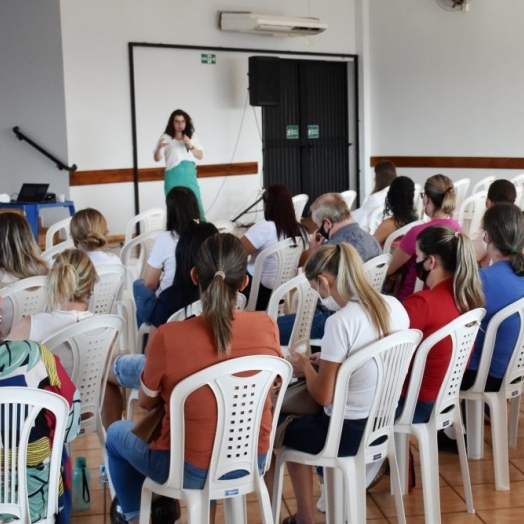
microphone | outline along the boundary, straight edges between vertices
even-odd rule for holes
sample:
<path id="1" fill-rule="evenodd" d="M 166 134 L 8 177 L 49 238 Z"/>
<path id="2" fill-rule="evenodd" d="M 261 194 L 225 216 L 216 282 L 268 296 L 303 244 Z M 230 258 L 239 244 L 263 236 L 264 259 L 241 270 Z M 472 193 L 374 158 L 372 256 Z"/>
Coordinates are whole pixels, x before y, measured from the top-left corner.
<path id="1" fill-rule="evenodd" d="M 189 152 L 190 150 L 187 144 L 187 143 L 184 142 L 186 150 L 186 152 Z M 183 137 L 186 136 L 185 130 L 183 131 L 182 132 Z"/>

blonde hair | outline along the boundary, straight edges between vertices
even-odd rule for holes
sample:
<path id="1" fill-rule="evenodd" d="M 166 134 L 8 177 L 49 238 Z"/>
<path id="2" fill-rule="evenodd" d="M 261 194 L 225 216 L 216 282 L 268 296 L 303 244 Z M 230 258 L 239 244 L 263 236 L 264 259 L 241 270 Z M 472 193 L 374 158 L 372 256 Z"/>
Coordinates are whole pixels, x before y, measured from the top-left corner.
<path id="1" fill-rule="evenodd" d="M 320 196 L 311 204 L 310 209 L 313 220 L 317 223 L 321 223 L 324 219 L 328 219 L 334 223 L 338 223 L 350 218 L 350 211 L 345 201 L 339 193 L 327 193 Z"/>
<path id="2" fill-rule="evenodd" d="M 304 266 L 304 271 L 307 279 L 311 281 L 318 278 L 321 273 L 328 273 L 336 277 L 336 288 L 341 297 L 348 301 L 353 299 L 357 300 L 367 314 L 378 336 L 382 337 L 391 334 L 390 315 L 389 307 L 381 295 L 370 284 L 364 269 L 362 260 L 355 248 L 349 244 L 344 242 L 337 245 L 322 246 L 313 252 Z"/>
<path id="3" fill-rule="evenodd" d="M 0 213 L 0 268 L 6 272 L 20 279 L 34 276 L 47 275 L 49 271 L 49 266 L 45 260 L 41 257 L 39 248 L 36 243 L 31 229 L 25 217 L 19 214 L 11 212 Z"/>
<path id="4" fill-rule="evenodd" d="M 455 303 L 460 312 L 464 313 L 473 309 L 483 307 L 485 303 L 482 287 L 478 271 L 478 267 L 472 242 L 467 235 L 461 232 L 456 232 L 452 227 L 439 225 L 428 227 L 417 236 L 417 243 L 421 252 L 427 256 L 432 255 L 438 258 L 446 272 L 453 274 L 453 290 Z"/>
<path id="5" fill-rule="evenodd" d="M 46 284 L 47 302 L 48 311 L 56 311 L 63 310 L 68 302 L 83 300 L 87 299 L 92 293 L 94 286 L 98 279 L 95 267 L 86 253 L 77 249 L 67 249 L 57 254 L 55 258 L 55 262 L 47 278 Z"/>
<path id="6" fill-rule="evenodd" d="M 247 269 L 247 254 L 240 240 L 234 235 L 227 233 L 222 234 L 216 233 L 204 241 L 199 250 L 195 266 L 200 288 L 202 305 L 202 315 L 212 328 L 215 344 L 219 354 L 229 354 L 231 350 L 232 325 L 237 293 L 245 277 Z"/>
<path id="7" fill-rule="evenodd" d="M 75 246 L 84 251 L 93 251 L 102 247 L 107 244 L 106 233 L 107 235 L 107 224 L 103 215 L 95 209 L 91 208 L 87 208 L 77 212 L 73 217 L 70 224 L 70 231 Z"/>
<path id="8" fill-rule="evenodd" d="M 434 205 L 436 209 L 442 211 L 452 217 L 456 206 L 456 197 L 454 185 L 451 179 L 446 176 L 441 174 L 437 174 L 427 179 L 424 186 L 424 192 Z"/>

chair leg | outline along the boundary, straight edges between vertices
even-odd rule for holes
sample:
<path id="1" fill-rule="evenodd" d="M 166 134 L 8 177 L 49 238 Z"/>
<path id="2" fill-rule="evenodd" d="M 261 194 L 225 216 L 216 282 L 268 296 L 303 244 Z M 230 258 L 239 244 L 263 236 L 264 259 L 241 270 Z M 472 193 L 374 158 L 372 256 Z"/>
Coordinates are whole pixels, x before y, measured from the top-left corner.
<path id="1" fill-rule="evenodd" d="M 483 459 L 484 435 L 484 413 L 483 409 L 484 405 L 483 401 L 469 400 L 465 400 L 466 412 L 466 424 L 467 448 L 468 458 L 473 459 Z"/>
<path id="2" fill-rule="evenodd" d="M 142 490 L 140 508 L 139 524 L 149 524 L 151 512 L 152 493 L 150 489 L 143 487 Z"/>
<path id="3" fill-rule="evenodd" d="M 401 493 L 404 495 L 408 493 L 409 469 L 409 434 L 397 432 L 394 435 L 396 454 L 400 480 Z"/>
<path id="4" fill-rule="evenodd" d="M 274 520 L 272 516 L 272 511 L 271 502 L 267 488 L 264 481 L 263 477 L 260 477 L 260 483 L 258 489 L 258 496 L 259 508 L 260 514 L 262 518 L 262 524 L 274 524 Z M 247 516 L 246 521 L 247 523 Z"/>
<path id="5" fill-rule="evenodd" d="M 345 481 L 340 470 L 333 468 L 324 467 L 324 477 L 326 504 L 326 524 L 335 524 L 344 522 L 345 500 L 346 489 Z"/>
<path id="6" fill-rule="evenodd" d="M 277 523 L 279 522 L 280 516 L 282 496 L 284 471 L 285 463 L 282 459 L 282 455 L 280 451 L 274 459 L 274 477 L 273 482 L 272 505 L 273 522 Z"/>
<path id="7" fill-rule="evenodd" d="M 366 523 L 366 487 L 365 482 L 355 480 L 357 479 L 365 479 L 365 466 L 364 461 L 351 460 L 344 463 L 344 494 L 346 497 L 346 504 L 339 501 L 337 505 L 346 509 L 346 518 L 349 523 Z M 340 520 L 335 520 L 336 524 L 346 522 L 343 518 Z"/>
<path id="8" fill-rule="evenodd" d="M 426 427 L 428 424 L 419 424 L 422 426 L 416 435 L 419 442 L 419 446 L 424 506 L 426 524 L 441 524 L 439 473 L 438 455 L 437 432 L 433 427 Z"/>
<path id="9" fill-rule="evenodd" d="M 453 426 L 455 429 L 455 434 L 456 436 L 463 482 L 465 496 L 466 500 L 467 512 L 471 514 L 475 513 L 473 502 L 473 498 L 471 484 L 466 447 L 465 448 L 464 429 L 462 424 L 460 408 L 456 407 L 455 412 L 456 414 Z"/>
<path id="10" fill-rule="evenodd" d="M 399 467 L 396 456 L 395 447 L 395 443 L 391 443 L 388 457 L 390 472 L 390 480 L 396 507 L 397 515 L 397 522 L 400 524 L 406 524 L 406 520 L 401 489 L 401 483 Z"/>
<path id="11" fill-rule="evenodd" d="M 511 406 L 510 414 L 509 433 L 509 447 L 515 449 L 517 445 L 518 424 L 520 409 L 520 402 L 521 396 L 519 395 L 512 398 L 510 402 Z"/>
<path id="12" fill-rule="evenodd" d="M 493 452 L 495 480 L 495 486 L 496 490 L 504 491 L 510 489 L 509 472 L 508 428 L 507 427 L 507 403 L 505 398 L 500 399 L 494 394 L 486 394 L 491 416 L 491 428 Z"/>
<path id="13" fill-rule="evenodd" d="M 225 522 L 227 524 L 247 524 L 247 514 L 244 496 L 237 496 L 224 499 L 223 504 L 224 504 Z"/>

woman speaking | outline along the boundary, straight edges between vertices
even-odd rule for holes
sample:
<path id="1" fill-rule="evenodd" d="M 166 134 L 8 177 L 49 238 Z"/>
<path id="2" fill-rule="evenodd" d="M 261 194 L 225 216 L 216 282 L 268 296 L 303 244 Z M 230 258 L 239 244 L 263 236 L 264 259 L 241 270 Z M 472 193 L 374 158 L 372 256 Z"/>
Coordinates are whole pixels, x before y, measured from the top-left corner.
<path id="1" fill-rule="evenodd" d="M 184 186 L 190 188 L 197 198 L 201 219 L 205 221 L 205 216 L 198 183 L 195 159 L 199 160 L 203 159 L 203 149 L 201 144 L 194 132 L 194 128 L 191 117 L 184 110 L 176 109 L 170 116 L 164 132 L 160 138 L 154 152 L 154 158 L 156 162 L 160 161 L 163 153 L 166 164 L 164 186 L 166 196 L 174 186 Z"/>

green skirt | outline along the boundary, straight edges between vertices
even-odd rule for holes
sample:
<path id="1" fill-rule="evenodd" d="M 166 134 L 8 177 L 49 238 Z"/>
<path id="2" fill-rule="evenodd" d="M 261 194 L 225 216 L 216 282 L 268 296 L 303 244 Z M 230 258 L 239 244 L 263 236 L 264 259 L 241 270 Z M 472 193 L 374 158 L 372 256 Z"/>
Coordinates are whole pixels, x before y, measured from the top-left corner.
<path id="1" fill-rule="evenodd" d="M 183 186 L 192 190 L 197 199 L 201 220 L 205 221 L 205 213 L 202 204 L 199 185 L 198 186 L 196 166 L 194 162 L 185 160 L 176 166 L 170 169 L 165 171 L 165 176 L 164 185 L 165 195 L 167 195 L 172 188 L 176 186 Z"/>

